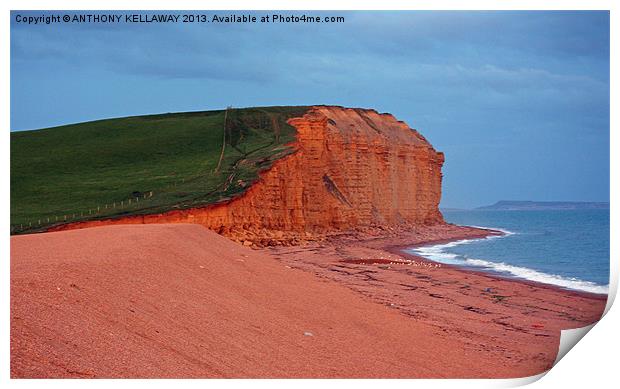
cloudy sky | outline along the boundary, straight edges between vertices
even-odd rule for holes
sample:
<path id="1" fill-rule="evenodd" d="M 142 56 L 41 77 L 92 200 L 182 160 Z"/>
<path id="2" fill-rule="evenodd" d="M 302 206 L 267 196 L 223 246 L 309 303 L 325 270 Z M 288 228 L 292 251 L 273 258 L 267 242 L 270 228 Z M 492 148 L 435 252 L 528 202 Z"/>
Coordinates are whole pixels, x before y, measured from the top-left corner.
<path id="1" fill-rule="evenodd" d="M 609 13 L 600 12 L 332 12 L 320 14 L 345 16 L 345 23 L 333 24 L 112 24 L 74 24 L 26 25 L 15 22 L 16 15 L 42 15 L 38 12 L 12 12 L 11 37 L 11 130 L 26 130 L 97 119 L 151 113 L 200 110 L 250 106 L 330 104 L 370 108 L 392 113 L 418 130 L 439 150 L 445 152 L 443 207 L 474 207 L 502 200 L 550 200 L 609 201 Z"/>

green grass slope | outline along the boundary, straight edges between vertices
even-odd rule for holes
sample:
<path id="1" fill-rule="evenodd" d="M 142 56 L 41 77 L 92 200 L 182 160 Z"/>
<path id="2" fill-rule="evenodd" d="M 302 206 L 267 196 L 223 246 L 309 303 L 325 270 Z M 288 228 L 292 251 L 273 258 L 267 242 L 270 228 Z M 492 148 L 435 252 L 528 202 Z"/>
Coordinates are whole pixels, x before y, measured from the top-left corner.
<path id="1" fill-rule="evenodd" d="M 286 123 L 287 118 L 303 115 L 308 107 L 265 107 L 141 116 L 95 121 L 39 130 L 11 133 L 11 233 L 42 231 L 51 226 L 64 223 L 139 214 L 158 213 L 170 210 L 202 206 L 224 200 L 242 192 L 258 177 L 258 172 L 293 150 L 285 144 L 295 140 L 295 129 Z M 220 161 L 223 139 L 225 139 L 224 153 Z"/>

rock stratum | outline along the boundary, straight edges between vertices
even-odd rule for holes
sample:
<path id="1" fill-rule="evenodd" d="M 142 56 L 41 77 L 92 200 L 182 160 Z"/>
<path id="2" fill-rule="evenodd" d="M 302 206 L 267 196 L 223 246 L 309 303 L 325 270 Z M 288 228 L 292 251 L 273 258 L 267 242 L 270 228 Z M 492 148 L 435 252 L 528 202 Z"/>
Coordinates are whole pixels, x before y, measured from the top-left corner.
<path id="1" fill-rule="evenodd" d="M 291 118 L 288 122 L 297 130 L 297 138 L 293 145 L 295 152 L 277 161 L 267 170 L 261 173 L 259 180 L 241 195 L 229 201 L 205 207 L 174 211 L 150 215 L 140 215 L 70 224 L 58 227 L 53 230 L 70 229 L 112 224 L 159 223 L 197 223 L 236 240 L 259 246 L 294 243 L 300 240 L 310 240 L 325 233 L 376 227 L 381 228 L 408 225 L 430 225 L 444 223 L 438 208 L 441 195 L 443 153 L 437 152 L 423 136 L 390 114 L 381 114 L 374 110 L 347 108 L 332 106 L 313 106 L 301 117 Z"/>

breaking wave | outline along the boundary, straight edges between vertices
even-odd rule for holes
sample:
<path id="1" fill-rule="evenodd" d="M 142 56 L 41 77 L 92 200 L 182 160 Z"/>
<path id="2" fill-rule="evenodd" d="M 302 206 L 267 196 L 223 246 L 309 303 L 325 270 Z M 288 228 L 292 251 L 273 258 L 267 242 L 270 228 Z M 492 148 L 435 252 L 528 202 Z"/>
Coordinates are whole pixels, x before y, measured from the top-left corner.
<path id="1" fill-rule="evenodd" d="M 449 249 L 456 246 L 468 244 L 478 241 L 504 238 L 517 233 L 506 230 L 495 228 L 472 226 L 477 228 L 498 230 L 504 233 L 504 235 L 495 235 L 484 238 L 466 239 L 441 244 L 411 248 L 406 250 L 412 253 L 436 262 L 453 265 L 462 266 L 479 270 L 492 272 L 517 278 L 548 284 L 570 289 L 600 294 L 608 294 L 609 285 L 602 285 L 572 277 L 567 277 L 554 274 L 550 274 L 525 267 L 511 265 L 504 262 L 494 262 L 489 260 L 474 258 L 470 258 L 466 256 L 449 252 Z"/>

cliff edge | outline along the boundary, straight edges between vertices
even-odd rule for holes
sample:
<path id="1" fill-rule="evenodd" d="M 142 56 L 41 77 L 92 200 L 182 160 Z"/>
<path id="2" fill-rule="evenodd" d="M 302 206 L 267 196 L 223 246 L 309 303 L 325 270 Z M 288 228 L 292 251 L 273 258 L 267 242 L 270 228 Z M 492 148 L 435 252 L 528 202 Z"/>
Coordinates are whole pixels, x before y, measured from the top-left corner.
<path id="1" fill-rule="evenodd" d="M 261 173 L 259 180 L 241 195 L 226 202 L 199 208 L 171 211 L 159 214 L 130 216 L 111 220 L 101 220 L 70 224 L 55 229 L 68 229 L 111 224 L 156 223 L 197 223 L 238 241 L 259 246 L 285 244 L 315 237 L 325 233 L 363 228 L 444 223 L 438 208 L 441 195 L 443 153 L 437 152 L 423 136 L 390 114 L 381 114 L 373 110 L 348 108 L 333 106 L 313 106 L 303 116 L 289 119 L 288 123 L 296 129 L 295 152 L 277 161 L 267 170 Z"/>

